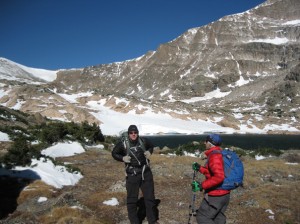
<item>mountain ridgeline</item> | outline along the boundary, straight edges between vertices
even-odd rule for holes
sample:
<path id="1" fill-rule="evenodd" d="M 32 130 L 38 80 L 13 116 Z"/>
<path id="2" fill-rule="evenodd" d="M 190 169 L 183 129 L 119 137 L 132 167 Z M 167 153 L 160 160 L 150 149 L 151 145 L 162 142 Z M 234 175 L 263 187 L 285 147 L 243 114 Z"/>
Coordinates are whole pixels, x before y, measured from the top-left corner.
<path id="1" fill-rule="evenodd" d="M 191 28 L 178 37 L 171 41 L 160 45 L 156 51 L 150 51 L 138 58 L 130 60 L 108 64 L 102 64 L 79 69 L 61 70 L 57 72 L 57 78 L 51 82 L 42 82 L 34 80 L 40 84 L 24 81 L 25 77 L 21 80 L 1 79 L 1 90 L 6 93 L 0 99 L 0 103 L 8 107 L 12 107 L 21 102 L 20 110 L 31 113 L 39 112 L 42 116 L 61 118 L 71 121 L 83 121 L 103 123 L 92 115 L 93 110 L 87 106 L 87 102 L 105 100 L 105 105 L 116 111 L 125 113 L 134 110 L 138 113 L 144 113 L 147 108 L 151 108 L 154 112 L 167 113 L 176 118 L 198 120 L 209 120 L 222 126 L 232 128 L 239 132 L 241 126 L 279 133 L 286 133 L 291 126 L 295 133 L 299 133 L 300 125 L 298 121 L 300 116 L 300 0 L 268 0 L 262 4 L 252 9 L 242 13 L 226 16 L 216 21 L 201 27 Z M 92 93 L 78 98 L 76 103 L 67 101 L 59 94 L 76 94 L 88 92 Z M 119 98 L 126 99 L 128 103 L 116 100 Z M 272 124 L 272 129 L 267 129 Z"/>

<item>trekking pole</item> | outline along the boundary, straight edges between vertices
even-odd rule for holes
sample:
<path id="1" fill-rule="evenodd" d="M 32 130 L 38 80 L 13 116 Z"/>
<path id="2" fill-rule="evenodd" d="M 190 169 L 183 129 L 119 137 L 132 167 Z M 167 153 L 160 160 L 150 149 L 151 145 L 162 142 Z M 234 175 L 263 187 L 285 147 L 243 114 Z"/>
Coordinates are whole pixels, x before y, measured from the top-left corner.
<path id="1" fill-rule="evenodd" d="M 196 196 L 196 192 L 192 190 L 192 194 L 191 203 L 189 206 L 189 215 L 188 224 L 192 224 L 191 219 L 192 216 L 196 216 L 195 204 Z M 196 176 L 196 172 L 198 171 L 194 171 L 192 181 L 195 181 Z"/>

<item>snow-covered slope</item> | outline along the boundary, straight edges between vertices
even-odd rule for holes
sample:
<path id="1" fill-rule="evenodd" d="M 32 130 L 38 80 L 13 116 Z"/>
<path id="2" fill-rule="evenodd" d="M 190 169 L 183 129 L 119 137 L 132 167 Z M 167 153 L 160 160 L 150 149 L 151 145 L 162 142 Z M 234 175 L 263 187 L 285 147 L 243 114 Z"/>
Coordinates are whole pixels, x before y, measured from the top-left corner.
<path id="1" fill-rule="evenodd" d="M 300 0 L 268 0 L 263 4 L 246 12 L 228 16 L 204 26 L 190 29 L 169 43 L 163 44 L 154 52 L 149 52 L 138 58 L 122 62 L 91 66 L 82 69 L 60 70 L 58 74 L 42 75 L 41 71 L 31 69 L 4 59 L 0 60 L 0 74 L 4 81 L 0 80 L 0 105 L 31 113 L 38 113 L 49 118 L 69 121 L 99 123 L 104 134 L 114 134 L 134 123 L 138 125 L 142 133 L 200 133 L 213 131 L 231 133 L 300 133 L 300 62 L 300 38 Z M 46 83 L 43 85 L 25 85 L 37 81 Z M 21 83 L 6 80 L 16 78 L 25 80 Z"/>
<path id="2" fill-rule="evenodd" d="M 0 79 L 12 80 L 25 82 L 28 83 L 51 82 L 55 80 L 57 75 L 58 71 L 54 71 L 42 69 L 26 67 L 27 66 L 22 65 L 12 61 L 5 58 L 0 58 Z"/>

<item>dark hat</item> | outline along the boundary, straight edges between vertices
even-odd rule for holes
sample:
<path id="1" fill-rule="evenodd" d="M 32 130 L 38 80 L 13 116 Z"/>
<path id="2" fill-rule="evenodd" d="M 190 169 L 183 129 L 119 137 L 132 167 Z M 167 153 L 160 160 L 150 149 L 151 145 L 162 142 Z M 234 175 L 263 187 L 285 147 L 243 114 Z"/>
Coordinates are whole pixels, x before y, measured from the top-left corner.
<path id="1" fill-rule="evenodd" d="M 221 137 L 217 134 L 211 134 L 206 137 L 206 141 L 207 141 L 216 146 L 220 146 L 222 142 L 222 141 Z"/>
<path id="2" fill-rule="evenodd" d="M 130 125 L 128 128 L 128 133 L 132 131 L 134 131 L 138 133 L 139 133 L 138 129 L 136 125 Z"/>

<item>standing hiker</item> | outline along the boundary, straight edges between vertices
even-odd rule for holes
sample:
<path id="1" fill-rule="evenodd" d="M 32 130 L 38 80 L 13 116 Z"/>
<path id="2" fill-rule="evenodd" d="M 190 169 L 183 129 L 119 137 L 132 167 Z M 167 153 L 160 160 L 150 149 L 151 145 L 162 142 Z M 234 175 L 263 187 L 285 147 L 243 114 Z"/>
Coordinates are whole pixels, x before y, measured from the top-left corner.
<path id="1" fill-rule="evenodd" d="M 127 201 L 127 206 L 128 216 L 131 224 L 140 224 L 141 222 L 138 217 L 137 212 L 137 205 L 139 192 L 139 188 L 142 191 L 145 203 L 147 220 L 149 224 L 156 224 L 158 219 L 157 214 L 154 191 L 154 182 L 152 172 L 149 165 L 150 160 L 149 159 L 153 151 L 153 145 L 148 139 L 140 137 L 138 129 L 136 125 L 130 125 L 128 128 L 128 134 L 124 135 L 124 139 L 117 143 L 112 152 L 112 157 L 116 160 L 125 163 L 126 179 Z"/>
<path id="2" fill-rule="evenodd" d="M 207 157 L 206 165 L 202 166 L 196 162 L 193 163 L 192 167 L 194 171 L 198 171 L 203 174 L 207 178 L 201 183 L 193 180 L 192 184 L 193 191 L 202 191 L 204 188 L 204 197 L 196 215 L 197 223 L 200 224 L 222 224 L 226 223 L 226 219 L 225 212 L 229 203 L 230 199 L 230 190 L 219 189 L 218 187 L 221 185 L 225 177 L 224 172 L 223 158 L 221 153 L 215 153 L 216 149 L 220 152 L 221 149 L 220 146 L 222 141 L 220 136 L 216 134 L 211 134 L 206 137 L 205 141 L 205 145 L 206 151 L 204 152 Z"/>

